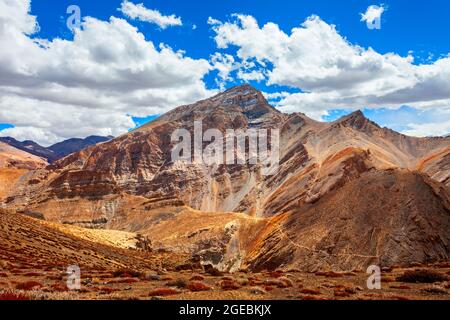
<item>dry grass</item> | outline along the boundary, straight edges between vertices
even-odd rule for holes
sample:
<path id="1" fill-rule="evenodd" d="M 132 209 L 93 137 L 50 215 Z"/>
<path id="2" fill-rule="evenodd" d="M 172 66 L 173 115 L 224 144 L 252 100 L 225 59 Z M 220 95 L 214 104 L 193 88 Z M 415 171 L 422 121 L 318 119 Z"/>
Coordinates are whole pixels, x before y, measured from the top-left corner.
<path id="1" fill-rule="evenodd" d="M 172 288 L 157 288 L 159 289 L 152 290 L 148 295 L 151 297 L 161 296 L 162 297 L 167 296 L 176 295 L 180 293 L 180 291 Z"/>
<path id="2" fill-rule="evenodd" d="M 213 289 L 209 286 L 201 282 L 197 281 L 193 281 L 189 283 L 186 288 L 191 291 L 193 292 L 208 291 Z"/>
<path id="3" fill-rule="evenodd" d="M 16 285 L 16 289 L 21 290 L 29 291 L 34 289 L 43 287 L 43 286 L 40 282 L 34 281 L 25 281 L 27 282 L 23 282 Z"/>
<path id="4" fill-rule="evenodd" d="M 396 277 L 396 281 L 400 282 L 419 283 L 432 283 L 445 281 L 449 278 L 445 275 L 440 273 L 433 270 L 423 269 L 417 269 L 415 270 L 409 270 L 405 272 L 400 276 Z"/>
<path id="5" fill-rule="evenodd" d="M 0 293 L 0 301 L 12 300 L 16 301 L 21 300 L 31 300 L 29 296 L 25 294 L 20 292 L 8 291 L 3 291 L 1 292 Z"/>

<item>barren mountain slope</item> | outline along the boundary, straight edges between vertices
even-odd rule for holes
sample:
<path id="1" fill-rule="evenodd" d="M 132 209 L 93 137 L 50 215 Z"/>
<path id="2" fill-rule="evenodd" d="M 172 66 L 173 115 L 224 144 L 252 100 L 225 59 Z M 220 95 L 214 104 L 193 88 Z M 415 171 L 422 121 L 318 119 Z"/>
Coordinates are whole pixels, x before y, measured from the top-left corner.
<path id="1" fill-rule="evenodd" d="M 446 162 L 450 138 L 412 138 L 380 127 L 357 112 L 331 123 L 317 122 L 299 113 L 289 115 L 281 113 L 270 106 L 260 92 L 248 85 L 233 88 L 212 98 L 177 108 L 153 122 L 111 141 L 90 147 L 25 176 L 5 203 L 8 208 L 19 210 L 29 210 L 41 213 L 47 220 L 93 228 L 104 228 L 144 233 L 162 250 L 187 253 L 224 270 L 234 270 L 244 264 L 250 252 L 250 267 L 257 269 L 259 264 L 271 267 L 287 263 L 283 255 L 270 255 L 270 263 L 257 254 L 260 249 L 263 256 L 267 249 L 261 241 L 261 234 L 274 232 L 280 223 L 295 216 L 299 223 L 308 223 L 299 212 L 311 212 L 333 194 L 340 194 L 339 199 L 346 203 L 345 197 L 368 188 L 381 188 L 386 179 L 396 177 L 399 190 L 410 190 L 398 193 L 398 207 L 392 203 L 387 208 L 375 206 L 367 196 L 353 199 L 356 211 L 363 212 L 373 207 L 377 214 L 387 214 L 393 217 L 401 216 L 411 200 L 416 207 L 416 197 L 411 195 L 411 181 L 395 173 L 386 174 L 386 169 L 403 169 L 406 176 L 417 174 L 406 171 L 422 171 L 434 178 L 438 186 L 448 191 L 448 187 L 438 181 L 448 184 L 449 168 Z M 222 131 L 229 129 L 267 128 L 280 130 L 280 166 L 275 175 L 267 176 L 261 175 L 261 166 L 249 164 L 209 166 L 178 161 L 172 162 L 171 155 L 172 147 L 171 136 L 175 129 L 184 128 L 193 134 L 195 120 L 202 120 L 203 129 L 216 128 Z M 313 239 L 321 239 L 325 223 L 331 228 L 343 221 L 369 229 L 375 227 L 350 214 L 343 220 L 335 218 L 345 214 L 345 206 L 335 205 L 338 211 L 310 229 Z M 349 259 L 347 263 L 341 259 L 330 260 L 325 256 L 324 260 L 311 259 L 316 266 L 323 267 L 331 265 L 341 268 L 364 264 L 367 260 Z M 351 234 L 343 242 L 348 248 L 373 253 L 371 247 L 357 247 L 371 236 L 365 233 Z M 441 219 L 445 198 L 424 197 L 423 206 L 437 209 L 434 219 Z M 398 225 L 386 225 L 387 237 L 376 241 L 380 251 L 390 244 L 384 240 L 395 231 Z M 279 229 L 291 237 L 305 235 L 288 226 L 283 224 Z M 404 250 L 397 259 L 385 260 L 389 263 L 411 263 Z M 431 259 L 448 259 L 448 252 L 430 251 Z M 425 234 L 442 236 L 442 223 L 434 229 L 427 229 Z M 390 201 L 391 192 L 383 191 L 379 196 L 384 201 Z M 278 242 L 280 251 L 295 249 L 285 243 Z M 417 181 L 424 195 L 430 195 L 422 182 Z M 421 251 L 420 241 L 412 243 L 411 248 Z M 412 255 L 423 262 L 429 257 Z M 294 260 L 302 268 L 313 267 Z M 333 209 L 324 204 L 323 210 Z"/>
<path id="2" fill-rule="evenodd" d="M 162 261 L 170 265 L 171 261 L 171 254 L 146 253 L 142 251 L 122 249 L 116 246 L 108 245 L 101 241 L 97 242 L 98 236 L 91 235 L 91 241 L 87 240 L 86 236 L 78 237 L 76 232 L 69 231 L 68 227 L 60 227 L 19 214 L 4 211 L 0 208 L 0 262 L 5 265 L 5 269 L 9 269 L 8 265 L 17 265 L 37 268 L 54 267 L 60 266 L 66 268 L 70 265 L 77 265 L 84 267 L 102 269 L 136 268 L 141 270 L 156 269 L 161 266 Z"/>
<path id="3" fill-rule="evenodd" d="M 0 202 L 3 202 L 4 199 L 7 198 L 11 191 L 15 189 L 15 186 L 17 182 L 24 174 L 28 172 L 29 171 L 25 169 L 5 168 L 0 168 Z"/>
<path id="4" fill-rule="evenodd" d="M 417 170 L 427 173 L 432 178 L 445 184 L 450 188 L 450 146 L 445 149 L 437 152 L 427 156 L 420 161 L 418 165 Z"/>
<path id="5" fill-rule="evenodd" d="M 225 212 L 233 211 L 265 216 L 269 216 L 283 212 L 292 205 L 309 202 L 321 197 L 329 190 L 359 176 L 361 172 L 373 167 L 380 169 L 396 167 L 416 169 L 419 161 L 431 154 L 436 154 L 449 146 L 450 138 L 411 138 L 380 127 L 368 120 L 359 112 L 329 124 L 314 121 L 301 114 L 285 115 L 269 106 L 262 95 L 250 86 L 241 86 L 195 104 L 177 108 L 153 122 L 135 131 L 105 143 L 91 147 L 57 162 L 46 170 L 37 171 L 24 185 L 23 191 L 16 194 L 13 206 L 44 207 L 45 202 L 64 199 L 71 202 L 76 198 L 95 202 L 96 210 L 110 216 L 115 214 L 110 209 L 113 205 L 109 198 L 123 193 L 150 198 L 174 198 L 195 209 L 206 211 Z M 227 129 L 280 128 L 280 169 L 274 176 L 262 176 L 259 165 L 232 165 L 210 166 L 171 162 L 171 151 L 174 144 L 170 141 L 172 132 L 178 128 L 185 128 L 192 132 L 194 120 L 202 120 L 204 129 L 210 128 Z M 439 175 L 448 175 L 448 169 L 443 168 Z"/>
<path id="6" fill-rule="evenodd" d="M 35 169 L 42 168 L 47 165 L 47 162 L 43 159 L 21 150 L 15 148 L 5 143 L 0 142 L 0 169 L 5 168 L 27 169 L 31 170 Z"/>
<path id="7" fill-rule="evenodd" d="M 41 168 L 47 165 L 47 162 L 43 159 L 28 153 L 15 148 L 0 141 L 0 203 L 3 198 L 7 197 L 14 188 L 20 177 L 30 170 Z"/>
<path id="8" fill-rule="evenodd" d="M 295 208 L 277 218 L 272 228 L 261 234 L 259 239 L 248 256 L 248 266 L 253 270 L 275 269 L 281 267 L 285 269 L 295 268 L 312 271 L 322 269 L 350 270 L 365 267 L 371 264 L 382 266 L 407 265 L 414 263 L 427 263 L 450 259 L 450 192 L 446 186 L 432 180 L 425 175 L 404 170 L 390 169 L 385 171 L 372 170 L 361 175 L 361 177 L 326 195 L 313 204 Z"/>

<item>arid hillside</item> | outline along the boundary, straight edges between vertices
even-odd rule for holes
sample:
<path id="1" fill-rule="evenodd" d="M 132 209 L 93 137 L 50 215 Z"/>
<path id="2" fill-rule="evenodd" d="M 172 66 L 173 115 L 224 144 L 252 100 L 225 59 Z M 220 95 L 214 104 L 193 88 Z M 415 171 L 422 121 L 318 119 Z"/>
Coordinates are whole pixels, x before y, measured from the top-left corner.
<path id="1" fill-rule="evenodd" d="M 47 162 L 42 158 L 33 155 L 24 151 L 15 148 L 5 143 L 0 142 L 0 168 L 7 168 L 26 169 L 30 170 L 35 169 L 42 168 L 47 165 Z"/>
<path id="2" fill-rule="evenodd" d="M 271 269 L 282 266 L 286 269 L 298 269 L 314 271 L 321 270 L 349 270 L 363 268 L 369 265 L 387 266 L 398 265 L 408 266 L 418 263 L 429 263 L 448 260 L 450 239 L 450 221 L 449 217 L 450 207 L 450 193 L 447 187 L 432 180 L 425 175 L 397 169 L 390 169 L 385 171 L 372 170 L 361 175 L 361 177 L 347 183 L 341 188 L 330 192 L 315 203 L 295 208 L 281 216 L 275 227 L 266 231 L 248 256 L 249 267 L 253 270 Z"/>
<path id="3" fill-rule="evenodd" d="M 16 184 L 21 176 L 31 170 L 42 168 L 46 166 L 47 162 L 43 159 L 21 150 L 15 148 L 0 141 L 0 202 L 3 198 L 7 197 L 10 192 L 16 188 Z"/>
<path id="4" fill-rule="evenodd" d="M 151 253 L 145 250 L 137 250 L 136 241 L 125 249 L 123 244 L 123 240 L 131 241 L 132 235 L 115 231 L 106 231 L 85 230 L 68 226 L 60 226 L 21 214 L 0 210 L 0 242 L 2 246 L 0 253 L 0 260 L 4 270 L 20 267 L 26 267 L 35 269 L 56 268 L 66 268 L 70 265 L 78 265 L 82 268 L 107 269 L 133 268 L 144 270 L 158 269 L 165 265 L 176 265 L 176 261 L 172 260 L 169 254 L 163 254 Z M 105 235 L 109 232 L 108 241 L 104 241 Z"/>
<path id="5" fill-rule="evenodd" d="M 111 231 L 86 229 L 78 227 L 59 225 L 18 214 L 0 210 L 0 239 L 2 246 L 0 253 L 0 300 L 43 300 L 106 299 L 141 300 L 164 299 L 197 299 L 201 300 L 216 299 L 246 299 L 250 300 L 287 299 L 314 300 L 355 299 L 370 300 L 375 299 L 398 300 L 421 299 L 448 299 L 450 265 L 445 263 L 422 265 L 416 264 L 410 268 L 392 267 L 383 269 L 381 280 L 381 290 L 370 290 L 366 284 L 368 275 L 365 270 L 357 269 L 347 272 L 322 271 L 318 272 L 303 272 L 293 269 L 285 271 L 267 272 L 248 272 L 242 269 L 232 273 L 222 273 L 216 269 L 193 263 L 187 263 L 180 254 L 146 251 L 128 247 L 124 249 L 122 240 L 131 238 L 134 234 L 114 231 L 106 238 L 117 240 L 112 242 L 104 242 L 105 236 Z M 81 277 L 79 290 L 71 290 L 67 285 L 67 267 L 78 264 Z"/>

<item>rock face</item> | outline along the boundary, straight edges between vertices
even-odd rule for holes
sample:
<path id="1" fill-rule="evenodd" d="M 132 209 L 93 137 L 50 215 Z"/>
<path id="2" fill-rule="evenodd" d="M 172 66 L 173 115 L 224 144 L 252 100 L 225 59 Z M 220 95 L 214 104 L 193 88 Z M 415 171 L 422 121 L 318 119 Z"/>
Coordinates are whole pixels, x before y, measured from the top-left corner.
<path id="1" fill-rule="evenodd" d="M 254 269 L 294 266 L 301 268 L 330 268 L 345 269 L 369 263 L 369 259 L 348 255 L 334 256 L 335 252 L 357 252 L 362 256 L 377 256 L 382 264 L 404 263 L 448 259 L 448 180 L 450 172 L 448 161 L 450 138 L 412 138 L 380 127 L 357 112 L 331 123 L 317 122 L 300 113 L 285 115 L 270 106 L 261 93 L 247 85 L 236 87 L 209 99 L 177 108 L 143 127 L 110 141 L 89 147 L 56 162 L 44 169 L 34 171 L 23 179 L 21 187 L 4 204 L 10 208 L 40 212 L 49 220 L 100 228 L 108 228 L 143 233 L 162 249 L 190 253 L 192 257 L 225 270 L 234 270 L 244 266 Z M 175 129 L 185 129 L 195 136 L 194 121 L 201 121 L 203 131 L 213 128 L 225 133 L 227 129 L 241 130 L 254 129 L 278 129 L 280 133 L 279 168 L 275 175 L 263 176 L 260 164 L 208 165 L 172 160 L 171 153 L 175 143 L 170 140 Z M 447 222 L 430 225 L 419 234 L 398 235 L 400 228 L 414 228 L 415 219 L 406 217 L 408 205 L 415 209 L 416 219 Z M 371 197 L 351 198 L 355 193 L 372 187 L 381 190 L 378 196 L 389 204 L 373 207 L 374 221 L 367 221 L 367 210 L 372 208 Z M 389 200 L 391 193 L 383 188 L 390 180 L 399 190 L 397 202 Z M 320 253 L 309 256 L 295 245 L 307 240 L 309 249 L 317 247 Z M 339 237 L 333 226 L 342 226 L 343 221 L 356 227 Z M 428 238 L 438 239 L 433 249 L 419 245 Z M 424 197 L 433 194 L 426 185 L 440 192 L 440 197 Z M 307 264 L 296 261 L 306 256 L 312 258 Z M 417 189 L 413 189 L 414 181 L 421 181 Z M 351 201 L 353 208 L 349 211 L 345 205 Z M 422 211 L 428 205 L 436 211 Z M 381 231 L 373 231 L 377 224 L 382 226 Z M 400 239 L 401 245 L 396 247 L 394 239 Z M 426 248 L 429 255 L 419 255 Z M 287 242 L 280 234 L 293 239 Z M 334 245 L 338 246 L 332 250 L 324 247 Z M 329 202 L 334 193 L 337 198 Z"/>
<path id="2" fill-rule="evenodd" d="M 425 175 L 404 170 L 392 169 L 384 171 L 370 170 L 354 180 L 335 190 L 318 200 L 315 204 L 294 208 L 282 216 L 275 227 L 260 236 L 258 242 L 260 246 L 247 256 L 249 267 L 254 270 L 272 269 L 281 267 L 287 269 L 299 269 L 313 271 L 324 269 L 352 270 L 366 267 L 372 264 L 380 266 L 407 265 L 414 263 L 427 263 L 448 259 L 448 250 L 450 242 L 450 193 L 447 187 L 433 181 Z"/>

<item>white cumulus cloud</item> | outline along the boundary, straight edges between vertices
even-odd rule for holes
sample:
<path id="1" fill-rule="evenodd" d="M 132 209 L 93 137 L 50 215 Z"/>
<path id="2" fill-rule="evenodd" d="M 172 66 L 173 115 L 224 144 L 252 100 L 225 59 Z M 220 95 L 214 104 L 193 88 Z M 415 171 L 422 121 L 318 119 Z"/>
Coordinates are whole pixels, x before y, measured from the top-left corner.
<path id="1" fill-rule="evenodd" d="M 80 30 L 75 31 L 74 40 L 52 39 L 38 39 L 30 37 L 39 29 L 36 17 L 30 15 L 30 0 L 10 0 L 0 2 L 0 87 L 0 123 L 14 124 L 14 128 L 1 131 L 0 135 L 11 135 L 18 139 L 34 138 L 37 142 L 47 145 L 70 137 L 82 137 L 93 134 L 122 134 L 134 126 L 131 116 L 138 117 L 162 113 L 179 105 L 195 102 L 212 94 L 205 86 L 203 78 L 212 68 L 206 59 L 191 59 L 181 51 L 175 51 L 165 45 L 156 46 L 126 20 L 112 17 L 107 22 L 91 17 L 85 17 Z"/>
<path id="2" fill-rule="evenodd" d="M 371 48 L 364 48 L 354 44 L 339 34 L 334 25 L 330 25 L 317 16 L 311 16 L 303 23 L 286 34 L 277 24 L 270 22 L 261 27 L 253 16 L 237 14 L 228 21 L 222 22 L 212 18 L 209 22 L 215 34 L 215 41 L 219 49 L 235 50 L 238 63 L 255 60 L 264 74 L 268 85 L 282 85 L 297 89 L 298 93 L 294 93 L 284 97 L 278 103 L 279 109 L 289 112 L 301 111 L 315 118 L 319 119 L 333 109 L 353 109 L 386 107 L 395 108 L 406 105 L 416 108 L 442 108 L 450 106 L 450 57 L 444 57 L 430 64 L 415 64 L 413 55 L 402 56 L 395 53 L 382 54 Z"/>
<path id="3" fill-rule="evenodd" d="M 165 16 L 161 14 L 158 10 L 149 9 L 145 7 L 143 3 L 135 4 L 127 0 L 125 0 L 121 3 L 121 7 L 119 9 L 124 15 L 132 19 L 136 19 L 142 21 L 157 24 L 161 29 L 165 29 L 170 26 L 182 26 L 182 19 L 174 15 Z"/>
<path id="4" fill-rule="evenodd" d="M 407 126 L 409 127 L 407 130 L 403 130 L 402 133 L 407 135 L 423 137 L 432 136 L 442 136 L 446 135 L 450 133 L 450 120 L 442 122 L 424 123 L 412 123 Z"/>

